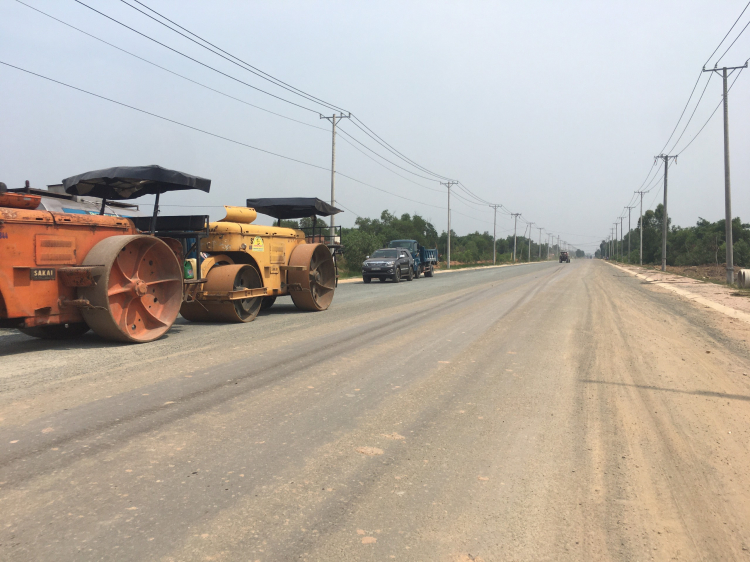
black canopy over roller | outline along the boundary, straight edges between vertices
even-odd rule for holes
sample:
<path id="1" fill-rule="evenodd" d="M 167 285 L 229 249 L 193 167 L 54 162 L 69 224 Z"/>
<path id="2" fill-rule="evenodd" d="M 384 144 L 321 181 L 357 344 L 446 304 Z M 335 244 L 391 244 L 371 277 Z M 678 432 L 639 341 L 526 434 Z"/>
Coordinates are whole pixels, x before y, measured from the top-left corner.
<path id="1" fill-rule="evenodd" d="M 88 172 L 79 175 L 64 179 L 62 183 L 66 192 L 74 195 L 89 196 L 112 200 L 127 200 L 150 194 L 155 195 L 170 191 L 194 189 L 209 192 L 211 180 L 164 168 L 157 165 L 149 166 L 123 167 L 116 167 Z"/>
<path id="2" fill-rule="evenodd" d="M 132 199 L 145 195 L 151 194 L 156 196 L 150 230 L 153 235 L 155 230 L 160 194 L 171 191 L 189 190 L 193 189 L 206 192 L 210 191 L 211 180 L 164 168 L 159 165 L 124 167 L 116 167 L 88 172 L 64 179 L 62 183 L 66 192 L 73 195 L 97 197 L 103 199 L 100 214 L 104 214 L 106 200 L 123 200 Z"/>
<path id="3" fill-rule="evenodd" d="M 341 210 L 317 198 L 261 198 L 257 199 L 247 199 L 247 206 L 256 210 L 256 212 L 270 216 L 279 220 L 284 220 L 304 218 L 315 216 L 330 216 L 342 212 Z"/>

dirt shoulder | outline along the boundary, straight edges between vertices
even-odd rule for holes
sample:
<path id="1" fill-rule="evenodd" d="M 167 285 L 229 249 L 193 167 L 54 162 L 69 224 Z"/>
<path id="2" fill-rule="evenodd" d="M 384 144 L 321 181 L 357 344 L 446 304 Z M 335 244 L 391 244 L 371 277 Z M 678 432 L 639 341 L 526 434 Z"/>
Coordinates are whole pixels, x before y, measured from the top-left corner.
<path id="1" fill-rule="evenodd" d="M 721 285 L 670 271 L 664 272 L 645 267 L 609 263 L 614 267 L 642 279 L 647 283 L 666 289 L 683 297 L 698 305 L 708 307 L 736 319 L 750 323 L 750 291 Z"/>

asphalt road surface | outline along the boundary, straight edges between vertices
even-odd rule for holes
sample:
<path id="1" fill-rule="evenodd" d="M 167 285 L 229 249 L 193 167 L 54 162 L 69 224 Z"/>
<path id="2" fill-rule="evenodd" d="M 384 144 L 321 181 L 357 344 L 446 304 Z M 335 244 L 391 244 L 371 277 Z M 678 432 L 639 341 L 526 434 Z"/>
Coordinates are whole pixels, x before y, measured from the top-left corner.
<path id="1" fill-rule="evenodd" d="M 575 260 L 570 264 L 549 263 L 451 273 L 409 282 L 341 285 L 328 312 L 301 313 L 285 298 L 248 325 L 177 324 L 161 341 L 144 345 L 114 345 L 89 334 L 77 342 L 45 342 L 7 331 L 0 335 L 0 561 L 133 561 L 448 560 L 750 560 L 750 327 L 661 290 L 599 261 Z"/>

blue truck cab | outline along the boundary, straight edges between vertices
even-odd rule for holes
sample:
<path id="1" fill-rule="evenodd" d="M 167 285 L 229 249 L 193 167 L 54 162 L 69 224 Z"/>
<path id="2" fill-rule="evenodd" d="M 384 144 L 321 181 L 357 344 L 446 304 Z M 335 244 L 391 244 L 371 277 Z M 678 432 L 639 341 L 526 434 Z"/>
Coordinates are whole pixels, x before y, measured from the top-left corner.
<path id="1" fill-rule="evenodd" d="M 417 278 L 423 273 L 426 277 L 432 277 L 435 269 L 438 264 L 438 253 L 437 249 L 428 249 L 422 246 L 415 240 L 392 240 L 389 244 L 389 248 L 396 248 L 400 247 L 409 250 L 414 260 L 414 277 Z"/>

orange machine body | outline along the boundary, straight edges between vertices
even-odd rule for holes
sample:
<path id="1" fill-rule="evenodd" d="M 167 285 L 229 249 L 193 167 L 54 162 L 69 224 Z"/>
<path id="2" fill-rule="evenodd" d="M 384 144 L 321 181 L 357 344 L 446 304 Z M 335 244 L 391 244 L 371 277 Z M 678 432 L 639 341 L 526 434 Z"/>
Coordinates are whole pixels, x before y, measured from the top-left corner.
<path id="1" fill-rule="evenodd" d="M 92 268 L 80 267 L 87 253 L 102 239 L 117 235 L 137 234 L 133 222 L 121 217 L 60 213 L 19 208 L 0 207 L 0 327 L 31 327 L 83 321 L 79 308 L 72 303 L 77 297 L 77 288 L 88 284 Z"/>

